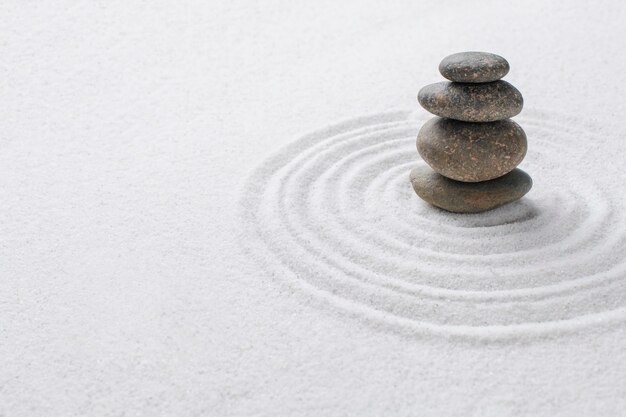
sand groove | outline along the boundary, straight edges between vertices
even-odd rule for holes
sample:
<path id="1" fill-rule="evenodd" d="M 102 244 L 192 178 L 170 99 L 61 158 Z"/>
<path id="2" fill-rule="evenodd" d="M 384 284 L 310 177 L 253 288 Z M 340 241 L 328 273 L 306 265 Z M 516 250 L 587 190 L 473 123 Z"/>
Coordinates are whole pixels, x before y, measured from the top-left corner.
<path id="1" fill-rule="evenodd" d="M 243 190 L 241 214 L 248 229 L 244 240 L 257 258 L 289 283 L 314 294 L 331 305 L 398 330 L 473 337 L 501 337 L 569 331 L 626 319 L 626 223 L 624 217 L 624 197 L 615 191 L 614 185 L 597 181 L 590 173 L 595 169 L 614 169 L 614 181 L 624 183 L 624 174 L 610 164 L 598 168 L 593 161 L 611 159 L 610 149 L 597 145 L 608 141 L 590 126 L 554 115 L 527 111 L 516 119 L 526 129 L 530 149 L 521 167 L 534 177 L 534 188 L 523 200 L 487 213 L 468 215 L 451 214 L 428 206 L 415 196 L 408 181 L 408 171 L 420 161 L 415 149 L 415 135 L 422 121 L 403 111 L 355 119 L 307 135 L 278 152 L 254 170 Z"/>

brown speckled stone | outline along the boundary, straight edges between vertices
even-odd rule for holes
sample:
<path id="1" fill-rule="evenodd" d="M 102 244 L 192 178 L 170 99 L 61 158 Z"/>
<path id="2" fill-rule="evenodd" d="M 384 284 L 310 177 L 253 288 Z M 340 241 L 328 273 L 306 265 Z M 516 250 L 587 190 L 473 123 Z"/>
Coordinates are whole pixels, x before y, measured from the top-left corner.
<path id="1" fill-rule="evenodd" d="M 496 81 L 505 76 L 508 72 L 510 67 L 506 59 L 498 55 L 484 52 L 461 52 L 449 56 L 443 59 L 439 66 L 440 73 L 446 78 L 452 81 L 467 83 L 480 83 Z"/>
<path id="2" fill-rule="evenodd" d="M 422 88 L 418 94 L 418 102 L 429 112 L 441 117 L 471 122 L 487 122 L 507 119 L 520 113 L 523 106 L 523 99 L 521 93 L 508 82 L 500 80 L 488 83 L 465 83 L 441 82 L 428 85 Z"/>
<path id="3" fill-rule="evenodd" d="M 417 150 L 424 160 L 437 172 L 451 179 L 467 182 L 476 182 L 490 180 L 501 176 L 513 170 L 523 159 L 527 150 L 527 143 L 526 136 L 522 128 L 516 123 L 509 119 L 501 121 L 482 123 L 463 122 L 449 119 L 433 118 L 424 124 L 417 137 Z"/>
<path id="4" fill-rule="evenodd" d="M 532 187 L 532 181 L 529 175 L 517 168 L 503 176 L 489 181 L 474 183 L 461 182 L 449 179 L 437 173 L 426 165 L 420 165 L 412 170 L 410 174 L 410 180 L 413 187 L 418 196 L 427 202 L 448 211 L 460 213 L 475 213 L 485 211 L 519 199 L 527 193 Z"/>

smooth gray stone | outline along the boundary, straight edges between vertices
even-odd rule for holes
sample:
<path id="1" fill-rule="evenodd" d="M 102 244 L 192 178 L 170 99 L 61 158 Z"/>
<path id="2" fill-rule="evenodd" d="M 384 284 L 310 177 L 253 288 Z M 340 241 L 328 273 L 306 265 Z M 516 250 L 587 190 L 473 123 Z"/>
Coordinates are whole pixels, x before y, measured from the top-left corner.
<path id="1" fill-rule="evenodd" d="M 439 66 L 440 73 L 446 78 L 454 82 L 475 83 L 479 83 L 490 82 L 498 80 L 505 76 L 510 71 L 509 63 L 502 57 L 495 54 L 484 52 L 461 52 L 449 56 L 443 59 Z"/>
<path id="2" fill-rule="evenodd" d="M 469 83 L 439 82 L 425 86 L 418 92 L 418 102 L 429 112 L 441 117 L 470 122 L 488 122 L 507 119 L 520 113 L 523 106 L 523 98 L 520 92 L 508 82 L 500 80 L 488 83 Z"/>
<path id="3" fill-rule="evenodd" d="M 493 122 L 478 123 L 460 121 L 435 117 L 425 123 L 420 130 L 417 137 L 416 146 L 421 157 L 437 172 L 451 179 L 466 182 L 478 182 L 493 179 L 506 174 L 514 169 L 523 159 L 527 151 L 527 140 L 523 129 L 516 123 L 509 119 Z"/>
<path id="4" fill-rule="evenodd" d="M 517 200 L 524 196 L 532 188 L 532 178 L 523 171 L 517 168 L 502 177 L 488 181 L 473 183 L 461 182 L 449 179 L 437 173 L 426 165 L 420 165 L 412 170 L 410 174 L 410 180 L 414 190 L 418 196 L 430 204 L 451 212 L 462 213 L 476 213 L 486 211 Z"/>

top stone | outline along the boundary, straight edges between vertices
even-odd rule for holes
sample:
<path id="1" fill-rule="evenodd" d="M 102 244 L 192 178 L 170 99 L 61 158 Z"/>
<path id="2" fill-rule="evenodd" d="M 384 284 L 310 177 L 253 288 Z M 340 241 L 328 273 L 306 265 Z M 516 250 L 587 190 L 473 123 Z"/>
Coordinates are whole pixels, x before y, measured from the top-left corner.
<path id="1" fill-rule="evenodd" d="M 439 66 L 440 73 L 446 78 L 454 82 L 471 83 L 482 83 L 495 81 L 500 79 L 508 73 L 509 69 L 509 64 L 503 57 L 491 53 L 481 52 L 461 52 L 449 56 L 443 59 Z"/>

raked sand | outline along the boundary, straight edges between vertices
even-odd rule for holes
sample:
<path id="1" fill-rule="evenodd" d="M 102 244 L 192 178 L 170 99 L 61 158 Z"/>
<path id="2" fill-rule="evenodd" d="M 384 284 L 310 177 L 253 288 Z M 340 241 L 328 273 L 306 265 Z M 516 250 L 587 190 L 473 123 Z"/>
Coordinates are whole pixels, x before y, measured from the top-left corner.
<path id="1" fill-rule="evenodd" d="M 484 339 L 545 337 L 611 323 L 622 324 L 626 319 L 626 246 L 625 195 L 618 191 L 618 184 L 626 184 L 626 173 L 619 164 L 607 164 L 600 175 L 587 175 L 585 159 L 611 160 L 615 154 L 626 155 L 626 144 L 603 129 L 555 114 L 528 111 L 520 119 L 532 140 L 525 169 L 537 179 L 532 193 L 522 200 L 482 214 L 453 214 L 433 207 L 418 199 L 408 183 L 408 172 L 417 162 L 414 135 L 424 118 L 408 112 L 383 113 L 332 125 L 303 137 L 286 147 L 253 172 L 243 193 L 242 223 L 247 231 L 243 244 L 258 256 L 259 263 L 284 277 L 285 281 L 361 318 L 379 321 L 397 331 Z"/>
<path id="2" fill-rule="evenodd" d="M 572 2 L 517 1 L 267 2 L 124 1 L 104 2 L 6 3 L 0 6 L 0 288 L 0 416 L 623 416 L 626 409 L 626 127 L 626 64 L 625 7 L 620 1 Z M 465 50 L 485 50 L 505 56 L 512 66 L 506 78 L 524 94 L 525 108 L 515 119 L 527 132 L 529 150 L 520 167 L 532 175 L 534 187 L 522 200 L 487 213 L 455 215 L 428 206 L 413 193 L 407 176 L 421 162 L 414 147 L 417 130 L 430 116 L 417 105 L 416 94 L 422 86 L 442 79 L 435 69 L 444 55 Z"/>

